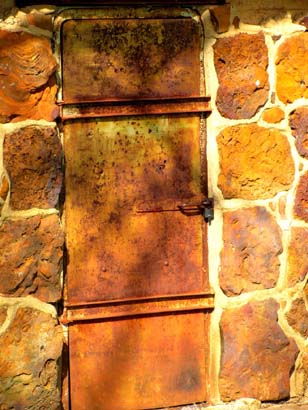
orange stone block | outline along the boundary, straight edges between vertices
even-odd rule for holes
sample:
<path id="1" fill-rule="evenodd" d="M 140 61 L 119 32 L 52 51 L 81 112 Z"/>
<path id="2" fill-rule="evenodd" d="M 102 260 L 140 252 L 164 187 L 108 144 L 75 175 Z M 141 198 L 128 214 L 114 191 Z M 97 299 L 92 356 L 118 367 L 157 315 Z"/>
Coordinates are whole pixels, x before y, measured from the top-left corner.
<path id="1" fill-rule="evenodd" d="M 308 172 L 301 176 L 301 177 L 297 187 L 295 201 L 294 209 L 294 213 L 297 218 L 301 219 L 306 222 L 308 222 Z"/>
<path id="2" fill-rule="evenodd" d="M 224 222 L 223 235 L 224 245 L 221 255 L 220 285 L 225 294 L 229 296 L 233 296 L 250 291 L 272 288 L 276 285 L 279 275 L 280 262 L 279 261 L 279 256 L 282 252 L 281 232 L 273 216 L 263 207 L 253 207 L 224 213 Z"/>
<path id="3" fill-rule="evenodd" d="M 54 207 L 57 203 L 62 184 L 62 148 L 61 143 L 55 128 L 48 127 L 28 126 L 19 129 L 5 136 L 4 145 L 4 163 L 11 182 L 11 186 L 10 205 L 12 209 L 22 210 L 32 208 L 49 208 Z"/>
<path id="4" fill-rule="evenodd" d="M 0 122 L 19 121 L 27 119 L 34 119 L 36 120 L 43 119 L 51 121 L 58 117 L 59 111 L 55 103 L 55 97 L 57 88 L 53 74 L 56 69 L 56 61 L 52 53 L 50 40 L 23 32 L 11 32 L 0 30 Z"/>
<path id="5" fill-rule="evenodd" d="M 217 107 L 222 116 L 232 119 L 250 118 L 255 115 L 259 108 L 265 104 L 268 98 L 269 87 L 267 70 L 268 60 L 268 52 L 263 33 L 253 34 L 242 33 L 234 36 L 218 39 L 214 47 L 214 61 L 219 83 L 216 100 Z"/>
<path id="6" fill-rule="evenodd" d="M 57 320 L 50 315 L 41 311 L 27 307 L 21 307 L 12 315 L 12 320 L 5 331 L 0 334 L 0 348 L 1 352 L 0 361 L 0 401 L 2 409 L 38 409 L 45 410 L 57 409 L 61 408 L 60 401 L 58 361 L 60 360 L 62 346 L 62 333 L 61 326 L 57 324 Z"/>
<path id="7" fill-rule="evenodd" d="M 292 302 L 292 305 L 290 309 L 287 313 L 286 316 L 288 324 L 303 337 L 306 338 L 308 337 L 308 312 L 306 307 L 305 300 L 302 298 L 298 298 Z"/>
<path id="8" fill-rule="evenodd" d="M 0 198 L 4 201 L 6 198 L 8 193 L 9 187 L 9 182 L 5 174 L 2 174 L 1 178 L 0 179 Z"/>
<path id="9" fill-rule="evenodd" d="M 230 19 L 231 5 L 223 5 L 225 6 L 221 6 L 211 7 L 210 12 L 211 20 L 217 33 L 222 33 L 228 31 L 230 23 Z"/>
<path id="10" fill-rule="evenodd" d="M 224 310 L 221 321 L 222 354 L 219 385 L 222 401 L 229 401 L 245 397 L 257 398 L 262 401 L 276 401 L 288 398 L 290 393 L 290 375 L 293 369 L 298 352 L 298 349 L 294 340 L 287 337 L 279 326 L 277 312 L 279 305 L 273 298 L 263 301 L 253 301 L 239 308 Z"/>
<path id="11" fill-rule="evenodd" d="M 13 297 L 32 295 L 46 302 L 57 302 L 61 297 L 60 273 L 62 268 L 62 249 L 64 238 L 57 215 L 50 215 L 44 218 L 37 216 L 28 219 L 12 220 L 6 220 L 0 227 L 0 245 L 1 249 L 0 260 L 1 281 L 0 286 L 0 296 Z"/>
<path id="12" fill-rule="evenodd" d="M 300 98 L 308 98 L 308 73 L 307 69 L 308 61 L 308 33 L 304 32 L 289 38 L 279 47 L 276 63 L 276 81 L 277 85 L 276 87 L 277 95 L 283 103 L 291 103 Z"/>
<path id="13" fill-rule="evenodd" d="M 308 229 L 303 227 L 293 227 L 291 230 L 291 237 L 288 249 L 287 272 L 287 286 L 291 287 L 295 285 L 304 279 L 308 271 L 308 262 L 307 258 L 308 250 Z"/>
<path id="14" fill-rule="evenodd" d="M 304 158 L 308 158 L 308 107 L 299 107 L 290 114 L 289 119 L 289 124 L 292 130 L 292 135 L 297 139 L 295 144 L 299 154 Z"/>
<path id="15" fill-rule="evenodd" d="M 218 181 L 218 185 L 226 199 L 233 198 L 252 199 L 264 199 L 273 197 L 279 192 L 290 189 L 294 178 L 294 164 L 291 153 L 289 143 L 286 136 L 276 129 L 269 129 L 261 127 L 256 124 L 249 124 L 247 125 L 238 125 L 225 128 L 218 136 L 217 140 L 220 159 L 220 173 Z"/>
<path id="16" fill-rule="evenodd" d="M 269 123 L 278 123 L 284 119 L 285 115 L 284 116 L 284 112 L 281 108 L 277 107 L 273 107 L 264 111 L 262 118 L 263 120 Z"/>

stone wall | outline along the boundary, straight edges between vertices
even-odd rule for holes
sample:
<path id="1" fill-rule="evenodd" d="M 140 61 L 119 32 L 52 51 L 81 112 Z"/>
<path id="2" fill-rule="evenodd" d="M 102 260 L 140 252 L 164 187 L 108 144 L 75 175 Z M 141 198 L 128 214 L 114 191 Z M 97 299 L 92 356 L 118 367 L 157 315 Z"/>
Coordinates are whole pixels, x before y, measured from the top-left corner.
<path id="1" fill-rule="evenodd" d="M 302 0 L 231 0 L 225 7 L 199 8 L 207 33 L 205 43 L 207 90 L 212 99 L 212 113 L 208 119 L 208 148 L 209 189 L 215 200 L 215 218 L 209 228 L 209 264 L 211 285 L 215 292 L 215 308 L 211 320 L 210 393 L 212 403 L 233 401 L 245 397 L 255 398 L 261 401 L 282 401 L 292 397 L 302 401 L 308 400 L 308 352 L 306 339 L 308 334 L 308 257 L 308 68 L 308 7 L 304 10 Z M 63 342 L 63 329 L 58 322 L 56 309 L 62 298 L 62 269 L 63 235 L 59 212 L 59 197 L 62 185 L 62 153 L 60 133 L 56 121 L 59 114 L 55 102 L 57 61 L 53 54 L 52 17 L 56 8 L 45 6 L 17 10 L 10 0 L 5 0 L 0 6 L 0 172 L 0 264 L 1 268 L 0 299 L 0 410 L 23 409 L 39 410 L 61 408 L 61 354 Z"/>
<path id="2" fill-rule="evenodd" d="M 308 41 L 307 23 L 308 9 L 304 10 L 302 1 L 245 1 L 235 0 L 223 8 L 214 8 L 204 19 L 207 26 L 206 69 L 208 80 L 208 91 L 212 98 L 213 111 L 208 121 L 208 160 L 210 187 L 216 203 L 215 218 L 209 230 L 210 278 L 217 297 L 211 327 L 211 396 L 213 401 L 232 401 L 246 396 L 263 401 L 282 401 L 292 397 L 305 401 L 308 397 L 307 383 L 308 287 L 307 283 L 308 193 L 308 126 L 308 73 L 307 69 Z M 209 19 L 214 25 L 211 33 Z"/>
<path id="3" fill-rule="evenodd" d="M 55 73 L 57 65 L 51 46 L 51 16 L 37 13 L 23 14 L 12 8 L 7 0 L 0 7 L 1 17 L 9 16 L 0 22 L 0 208 L 1 212 L 0 229 L 0 269 L 1 273 L 0 292 L 0 410 L 49 409 L 60 409 L 61 391 L 60 366 L 63 341 L 62 327 L 58 323 L 56 305 L 62 298 L 62 259 L 64 237 L 57 207 L 62 184 L 62 148 L 58 130 L 55 121 L 58 115 L 55 96 L 57 90 Z"/>

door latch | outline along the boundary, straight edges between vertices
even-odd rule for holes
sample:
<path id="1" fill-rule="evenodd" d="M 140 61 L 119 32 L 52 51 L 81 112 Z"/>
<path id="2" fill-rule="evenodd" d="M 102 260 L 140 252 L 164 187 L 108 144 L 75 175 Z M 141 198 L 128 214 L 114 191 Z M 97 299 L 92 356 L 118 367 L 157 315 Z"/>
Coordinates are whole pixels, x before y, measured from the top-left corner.
<path id="1" fill-rule="evenodd" d="M 153 213 L 172 212 L 176 211 L 181 213 L 187 216 L 202 215 L 205 221 L 210 224 L 214 217 L 214 202 L 213 198 L 204 198 L 201 202 L 197 203 L 184 203 L 179 205 L 175 208 L 162 208 L 158 207 L 150 209 L 138 209 L 136 213 Z"/>
<path id="2" fill-rule="evenodd" d="M 200 202 L 201 203 L 193 204 L 184 204 L 178 205 L 179 210 L 183 213 L 187 215 L 199 214 L 201 213 L 205 221 L 209 223 L 209 225 L 214 218 L 214 202 L 213 198 L 205 198 L 205 199 Z"/>

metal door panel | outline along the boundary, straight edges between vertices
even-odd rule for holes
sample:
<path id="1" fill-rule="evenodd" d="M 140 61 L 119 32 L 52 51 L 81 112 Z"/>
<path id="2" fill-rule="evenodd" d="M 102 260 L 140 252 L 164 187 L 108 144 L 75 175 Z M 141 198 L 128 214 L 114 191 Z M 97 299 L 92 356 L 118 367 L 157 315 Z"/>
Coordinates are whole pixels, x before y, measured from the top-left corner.
<path id="1" fill-rule="evenodd" d="M 70 332 L 72 403 L 72 409 L 77 410 L 132 410 L 143 409 L 195 402 L 201 402 L 205 400 L 207 358 L 204 347 L 206 325 L 204 321 L 204 313 L 166 315 L 102 322 L 80 323 L 73 326 Z"/>
<path id="2" fill-rule="evenodd" d="M 208 287 L 206 234 L 207 230 L 200 205 L 206 207 L 207 185 L 205 150 L 205 124 L 202 112 L 209 111 L 208 99 L 205 95 L 202 58 L 203 32 L 199 19 L 184 16 L 165 18 L 167 10 L 157 15 L 153 11 L 144 18 L 93 18 L 64 21 L 62 28 L 62 89 L 61 114 L 64 121 L 64 140 L 66 171 L 66 193 L 65 216 L 67 243 L 67 287 L 64 320 L 69 325 L 71 410 L 132 410 L 163 407 L 206 401 L 208 364 L 207 359 L 209 310 L 213 305 L 213 296 Z"/>
<path id="3" fill-rule="evenodd" d="M 191 18 L 178 18 L 176 19 L 117 19 L 73 20 L 63 23 L 63 95 L 65 102 L 100 101 L 126 99 L 200 96 L 200 41 L 201 35 L 199 23 Z"/>
<path id="4" fill-rule="evenodd" d="M 200 166 L 199 116 L 170 117 L 138 117 L 106 120 L 102 119 L 72 122 L 65 124 L 67 242 L 69 251 L 68 276 L 68 297 L 71 304 L 161 295 L 199 293 L 204 291 L 204 277 L 203 220 L 201 215 L 184 215 L 177 206 L 181 204 L 200 201 L 202 196 Z"/>

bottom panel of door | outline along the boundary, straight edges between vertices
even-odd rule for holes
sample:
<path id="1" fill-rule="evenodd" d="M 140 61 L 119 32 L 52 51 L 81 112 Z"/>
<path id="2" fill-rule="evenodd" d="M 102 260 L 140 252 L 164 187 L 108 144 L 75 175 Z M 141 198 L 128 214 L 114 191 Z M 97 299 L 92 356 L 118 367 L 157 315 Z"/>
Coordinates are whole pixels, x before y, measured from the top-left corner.
<path id="1" fill-rule="evenodd" d="M 207 325 L 208 315 L 203 312 L 188 312 L 190 313 L 167 314 L 135 318 L 116 319 L 107 321 L 82 322 L 71 324 L 69 330 L 70 354 L 71 410 L 133 410 L 164 407 L 206 401 L 207 335 Z"/>

